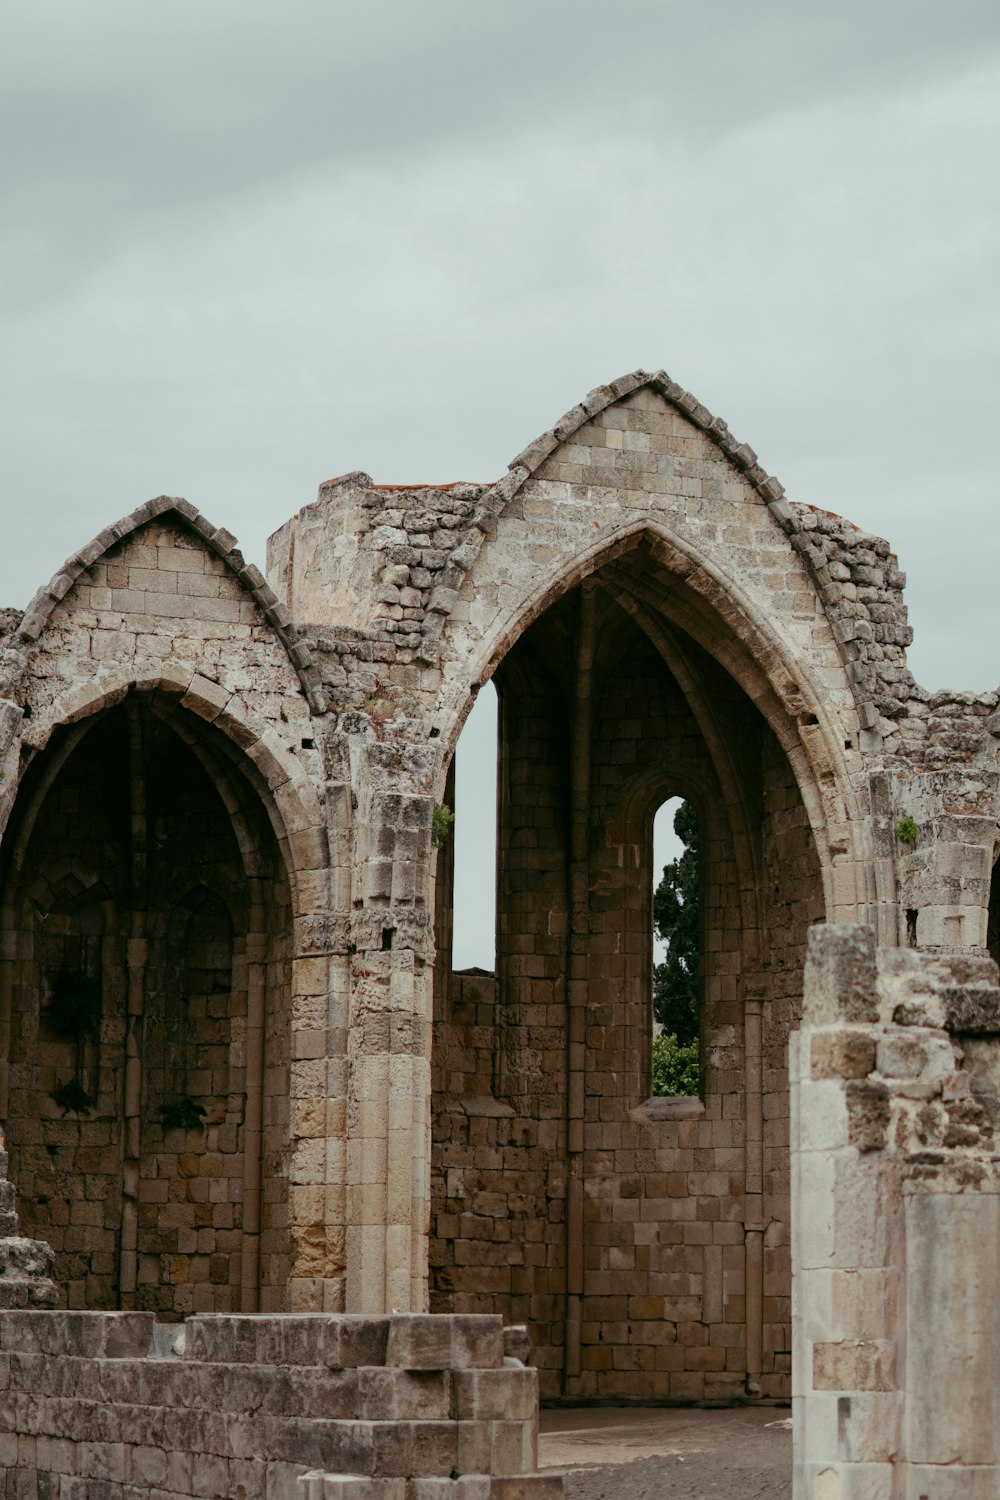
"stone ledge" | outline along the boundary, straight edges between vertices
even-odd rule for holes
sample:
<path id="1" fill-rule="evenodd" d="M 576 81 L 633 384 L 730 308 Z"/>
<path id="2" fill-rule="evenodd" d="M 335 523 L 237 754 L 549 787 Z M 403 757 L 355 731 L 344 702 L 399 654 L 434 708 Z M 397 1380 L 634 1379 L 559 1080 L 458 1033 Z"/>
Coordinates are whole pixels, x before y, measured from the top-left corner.
<path id="1" fill-rule="evenodd" d="M 639 1123 L 694 1119 L 703 1117 L 705 1113 L 705 1104 L 699 1097 L 683 1096 L 652 1096 L 629 1111 L 629 1119 Z"/>

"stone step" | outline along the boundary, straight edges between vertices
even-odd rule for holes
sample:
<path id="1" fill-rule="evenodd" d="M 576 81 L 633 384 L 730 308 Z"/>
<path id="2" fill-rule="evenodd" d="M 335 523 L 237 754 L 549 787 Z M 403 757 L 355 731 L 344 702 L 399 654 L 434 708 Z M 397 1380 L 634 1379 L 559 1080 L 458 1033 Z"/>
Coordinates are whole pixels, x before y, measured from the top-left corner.
<path id="1" fill-rule="evenodd" d="M 186 1319 L 184 1358 L 212 1363 L 258 1363 L 288 1365 L 317 1365 L 334 1368 L 385 1366 L 414 1371 L 502 1368 L 504 1356 L 503 1320 L 499 1315 L 481 1314 L 451 1315 L 445 1318 L 435 1314 L 401 1314 L 380 1316 L 303 1314 L 268 1315 L 198 1314 Z"/>

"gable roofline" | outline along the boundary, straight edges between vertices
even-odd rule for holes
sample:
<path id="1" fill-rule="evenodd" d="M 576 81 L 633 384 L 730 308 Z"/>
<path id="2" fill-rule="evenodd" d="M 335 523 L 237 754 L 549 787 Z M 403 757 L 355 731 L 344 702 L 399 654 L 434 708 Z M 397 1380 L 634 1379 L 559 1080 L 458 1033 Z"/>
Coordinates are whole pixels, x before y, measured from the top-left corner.
<path id="1" fill-rule="evenodd" d="M 785 499 L 783 485 L 760 466 L 754 449 L 734 437 L 724 420 L 714 415 L 690 392 L 678 384 L 663 370 L 652 373 L 638 369 L 592 391 L 577 405 L 564 414 L 553 426 L 530 444 L 508 464 L 510 477 L 502 483 L 509 499 L 553 452 L 585 423 L 637 390 L 648 387 L 656 391 L 694 426 L 703 431 L 738 471 L 742 472 L 771 509 L 784 530 L 798 529 L 793 512 Z"/>
<path id="2" fill-rule="evenodd" d="M 499 516 L 528 479 L 532 477 L 550 455 L 595 416 L 640 389 L 650 387 L 693 426 L 702 431 L 759 496 L 793 549 L 799 553 L 830 621 L 863 727 L 872 731 L 880 719 L 871 699 L 870 670 L 858 659 L 858 650 L 838 627 L 837 598 L 824 554 L 814 546 L 810 532 L 802 523 L 801 512 L 814 507 L 792 507 L 779 480 L 762 467 L 753 448 L 735 438 L 728 425 L 663 370 L 651 373 L 639 368 L 589 392 L 586 397 L 510 461 L 507 473 L 482 495 L 472 522 L 479 530 L 479 545 L 494 529 Z"/>
<path id="3" fill-rule="evenodd" d="M 104 530 L 70 556 L 30 602 L 16 630 L 6 639 L 9 646 L 27 648 L 40 638 L 57 603 L 67 596 L 83 573 L 101 559 L 113 547 L 151 521 L 163 517 L 173 517 L 202 540 L 207 549 L 222 560 L 244 591 L 250 595 L 282 644 L 313 712 L 324 713 L 327 707 L 318 669 L 286 606 L 278 599 L 257 567 L 247 563 L 238 548 L 236 537 L 223 527 L 216 527 L 193 504 L 179 497 L 159 496 L 146 502 Z"/>

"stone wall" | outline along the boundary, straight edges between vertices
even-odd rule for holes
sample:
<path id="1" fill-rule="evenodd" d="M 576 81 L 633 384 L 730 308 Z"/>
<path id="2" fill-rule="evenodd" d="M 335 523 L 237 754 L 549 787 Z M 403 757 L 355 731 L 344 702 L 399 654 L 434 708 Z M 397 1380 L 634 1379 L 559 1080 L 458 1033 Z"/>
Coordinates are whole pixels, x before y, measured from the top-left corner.
<path id="1" fill-rule="evenodd" d="M 168 1318 L 196 1311 L 301 1311 L 476 1310 L 531 1320 L 546 1395 L 646 1400 L 788 1392 L 787 1036 L 799 1013 L 806 927 L 816 919 L 871 922 L 883 944 L 977 954 L 1000 938 L 1000 891 L 991 891 L 1000 807 L 997 695 L 927 694 L 908 676 L 902 575 L 888 543 L 786 498 L 746 444 L 663 372 L 637 371 L 594 391 L 518 455 L 496 484 L 378 486 L 359 471 L 330 482 L 270 542 L 270 588 L 227 533 L 183 500 L 151 500 L 72 555 L 24 611 L 0 611 L 0 1065 L 26 1219 L 54 1239 L 64 1300 L 151 1309 Z M 698 802 L 709 834 L 701 1099 L 648 1100 L 650 834 L 656 802 L 676 792 Z M 494 676 L 502 698 L 498 972 L 451 982 L 449 856 L 434 844 L 435 806 L 449 802 L 454 746 L 477 690 Z M 76 971 L 101 989 L 99 1034 L 72 1039 L 51 1025 L 54 981 Z M 205 1111 L 204 1127 L 163 1132 L 163 1106 L 179 1095 Z M 64 1109 L 67 1076 L 97 1105 Z M 180 1039 L 191 1034 L 204 1066 L 191 1066 Z"/>
<path id="2" fill-rule="evenodd" d="M 314 1133 L 325 1135 L 329 1079 L 306 1065 L 317 1052 L 343 1062 L 345 1026 L 331 1027 L 329 844 L 321 761 L 312 732 L 313 715 L 324 708 L 309 651 L 256 568 L 246 565 L 232 538 L 182 500 L 148 502 L 71 558 L 2 640 L 0 669 L 9 697 L 0 727 L 8 775 L 0 783 L 0 815 L 6 819 L 0 865 L 0 1107 L 10 1121 L 25 1220 L 54 1242 L 63 1297 L 71 1305 L 153 1307 L 165 1317 L 198 1310 L 321 1305 L 343 1295 L 343 1234 L 330 1252 L 325 1164 L 315 1162 Z M 97 1006 L 81 1025 L 55 1021 L 54 992 L 68 980 L 94 993 Z M 171 1124 L 170 1110 L 186 1102 L 197 1114 Z"/>
<path id="3" fill-rule="evenodd" d="M 354 1500 L 509 1500 L 560 1500 L 561 1479 L 537 1474 L 537 1378 L 516 1359 L 505 1358 L 502 1320 L 488 1317 L 191 1316 L 181 1332 L 155 1325 L 152 1313 L 0 1313 L 0 1493 L 12 1500 L 51 1494 L 63 1500 L 217 1500 L 300 1500 L 336 1493 L 350 1475 Z M 388 1490 L 371 1480 L 396 1480 Z"/>
<path id="4" fill-rule="evenodd" d="M 56 1276 L 70 1306 L 101 1308 L 129 1303 L 168 1316 L 238 1307 L 249 1234 L 257 1254 L 261 1224 L 243 1222 L 253 1197 L 246 1151 L 248 1107 L 275 1107 L 261 1097 L 263 1078 L 246 1075 L 250 970 L 247 929 L 263 926 L 258 880 L 247 880 L 236 838 L 216 783 L 182 739 L 158 717 L 135 703 L 109 710 L 69 752 L 31 817 L 20 818 L 11 833 L 24 836 L 19 875 L 1 909 L 8 959 L 0 992 L 7 1043 L 3 1069 L 3 1111 L 11 1131 L 13 1163 L 26 1225 L 56 1251 Z M 267 1057 L 285 1109 L 287 1063 L 281 1068 L 282 985 L 271 986 Z M 271 1259 L 274 1241 L 264 1246 L 263 1277 L 271 1281 Z M 271 923 L 282 909 L 278 885 L 271 903 Z M 130 1247 L 120 1244 L 125 1223 L 132 1229 Z M 280 966 L 280 934 L 270 944 Z"/>
<path id="5" fill-rule="evenodd" d="M 968 955 L 927 955 L 905 950 L 877 950 L 870 928 L 816 927 L 811 932 L 803 1026 L 791 1039 L 795 1324 L 795 1500 L 861 1495 L 877 1500 L 993 1500 L 1000 1487 L 1000 1392 L 995 1362 L 1000 1331 L 996 1293 L 1000 1262 L 1000 1179 L 997 1174 L 996 1133 L 1000 1118 L 1000 991 L 995 961 Z"/>

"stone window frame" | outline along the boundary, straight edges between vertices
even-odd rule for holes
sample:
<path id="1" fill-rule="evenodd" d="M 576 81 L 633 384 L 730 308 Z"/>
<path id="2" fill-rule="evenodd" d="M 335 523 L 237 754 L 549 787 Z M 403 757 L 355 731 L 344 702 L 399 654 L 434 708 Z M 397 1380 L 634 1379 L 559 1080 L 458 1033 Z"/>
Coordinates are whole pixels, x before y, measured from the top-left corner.
<path id="1" fill-rule="evenodd" d="M 640 838 L 628 840 L 640 844 L 644 892 L 642 919 L 650 959 L 643 969 L 643 1022 L 644 1052 L 636 1080 L 638 1098 L 628 1111 L 628 1118 L 638 1121 L 699 1119 L 705 1114 L 703 1054 L 703 1040 L 699 1038 L 701 1086 L 698 1096 L 655 1096 L 651 1092 L 653 896 L 653 823 L 660 806 L 674 798 L 693 802 L 700 824 L 710 840 L 718 835 L 721 807 L 713 809 L 712 799 L 721 795 L 711 784 L 711 776 L 689 772 L 689 768 L 647 772 L 634 780 L 624 793 L 621 806 L 626 828 L 631 831 L 641 824 Z M 704 935 L 705 914 L 702 910 L 702 953 L 705 949 Z M 627 926 L 631 910 L 623 903 Z M 703 1012 L 704 994 L 699 999 L 700 1018 Z M 704 987 L 705 975 L 702 971 L 699 984 Z M 705 883 L 706 873 L 703 865 L 701 879 Z"/>

